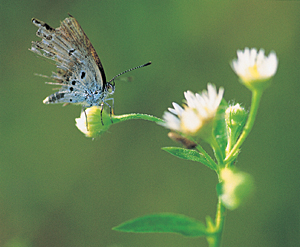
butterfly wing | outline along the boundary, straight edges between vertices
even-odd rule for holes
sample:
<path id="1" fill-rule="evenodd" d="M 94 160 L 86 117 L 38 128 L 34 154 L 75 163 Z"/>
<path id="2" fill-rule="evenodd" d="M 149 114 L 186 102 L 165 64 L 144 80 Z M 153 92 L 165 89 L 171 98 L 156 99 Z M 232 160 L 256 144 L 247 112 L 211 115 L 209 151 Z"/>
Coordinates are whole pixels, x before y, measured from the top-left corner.
<path id="1" fill-rule="evenodd" d="M 44 101 L 45 104 L 54 103 L 78 103 L 85 106 L 98 105 L 100 98 L 102 101 L 105 96 L 99 97 L 89 97 L 92 93 L 88 91 L 103 93 L 106 83 L 106 79 L 103 67 L 97 54 L 90 41 L 75 18 L 69 17 L 62 22 L 60 27 L 54 29 L 44 22 L 34 18 L 32 20 L 33 24 L 39 28 L 36 35 L 43 40 L 34 42 L 33 40 L 31 50 L 37 54 L 56 61 L 57 71 L 55 74 L 53 71 L 51 78 L 57 82 L 49 84 L 61 85 L 62 86 L 59 91 L 47 97 Z"/>

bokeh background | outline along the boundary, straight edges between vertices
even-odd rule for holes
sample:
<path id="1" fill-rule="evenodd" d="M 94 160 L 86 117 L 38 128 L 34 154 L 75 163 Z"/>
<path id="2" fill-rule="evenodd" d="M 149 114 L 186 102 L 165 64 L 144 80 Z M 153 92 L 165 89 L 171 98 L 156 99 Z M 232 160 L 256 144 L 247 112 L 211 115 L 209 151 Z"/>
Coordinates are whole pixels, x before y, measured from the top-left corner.
<path id="1" fill-rule="evenodd" d="M 251 93 L 240 83 L 228 64 L 236 55 L 236 50 L 248 47 L 264 48 L 268 54 L 273 49 L 279 57 L 279 68 L 271 86 L 264 94 L 253 131 L 244 144 L 237 165 L 242 171 L 250 173 L 255 178 L 256 192 L 246 205 L 234 211 L 228 211 L 222 246 L 239 247 L 300 246 L 299 235 L 299 174 L 299 144 L 300 12 L 300 3 L 285 1 L 240 2 L 236 1 L 168 1 L 164 0 L 124 1 L 105 0 L 101 1 L 43 1 L 39 0 L 9 1 L 1 0 L 0 12 L 1 26 L 1 100 L 0 229 L 0 246 L 11 247 L 88 247 L 157 247 L 208 246 L 205 239 L 187 238 L 174 234 L 134 234 L 115 232 L 111 228 L 129 219 L 157 212 L 173 212 L 187 215 L 204 221 L 206 215 L 214 217 L 217 198 L 215 188 L 217 181 L 215 174 L 203 165 L 189 161 L 179 160 L 160 149 L 165 146 L 177 146 L 167 136 L 167 130 L 151 122 L 136 120 L 113 125 L 108 132 L 95 141 L 88 139 L 75 128 L 75 118 L 80 116 L 81 106 L 43 105 L 42 100 L 53 92 L 51 85 L 44 85 L 46 78 L 36 77 L 34 73 L 49 75 L 55 70 L 54 66 L 28 51 L 32 40 L 40 40 L 35 35 L 37 29 L 30 21 L 33 16 L 57 28 L 70 12 L 79 21 L 99 55 L 109 79 L 126 69 L 151 61 L 151 66 L 129 73 L 135 79 L 130 82 L 117 82 L 115 95 L 115 114 L 137 113 L 151 114 L 160 117 L 173 101 L 181 103 L 184 90 L 202 91 L 208 82 L 225 88 L 225 99 L 241 103 L 249 110 Z"/>

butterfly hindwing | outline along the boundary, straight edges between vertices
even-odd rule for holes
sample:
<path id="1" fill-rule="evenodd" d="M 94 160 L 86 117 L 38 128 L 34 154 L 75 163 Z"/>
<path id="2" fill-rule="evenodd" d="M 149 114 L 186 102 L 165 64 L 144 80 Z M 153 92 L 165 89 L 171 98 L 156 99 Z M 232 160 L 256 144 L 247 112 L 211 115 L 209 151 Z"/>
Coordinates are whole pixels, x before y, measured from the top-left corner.
<path id="1" fill-rule="evenodd" d="M 59 91 L 47 97 L 43 102 L 47 104 L 52 103 L 78 103 L 87 107 L 93 105 L 100 105 L 105 98 L 104 88 L 106 83 L 106 79 L 103 67 L 97 54 L 91 43 L 75 18 L 69 17 L 62 22 L 60 27 L 54 29 L 47 24 L 34 18 L 32 20 L 33 24 L 39 28 L 36 34 L 43 39 L 40 41 L 32 42 L 32 46 L 31 51 L 50 59 L 56 62 L 57 72 L 52 74 L 51 78 L 55 80 L 57 85 L 58 84 L 62 86 Z"/>

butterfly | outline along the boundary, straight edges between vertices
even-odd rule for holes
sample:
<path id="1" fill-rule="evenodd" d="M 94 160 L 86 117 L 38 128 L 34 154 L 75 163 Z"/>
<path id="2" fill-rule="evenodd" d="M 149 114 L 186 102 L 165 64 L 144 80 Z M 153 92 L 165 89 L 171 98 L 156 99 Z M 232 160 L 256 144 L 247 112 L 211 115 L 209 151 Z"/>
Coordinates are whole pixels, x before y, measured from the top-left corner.
<path id="1" fill-rule="evenodd" d="M 75 18 L 71 16 L 62 21 L 60 27 L 54 29 L 46 23 L 35 18 L 32 19 L 32 23 L 39 28 L 35 34 L 43 40 L 39 41 L 32 41 L 31 51 L 39 55 L 52 60 L 56 62 L 57 72 L 52 72 L 51 78 L 56 82 L 45 82 L 48 84 L 58 85 L 62 87 L 58 91 L 44 99 L 43 104 L 49 104 L 64 103 L 64 105 L 71 104 L 81 104 L 83 109 L 95 106 L 101 106 L 101 121 L 103 125 L 102 116 L 103 106 L 104 104 L 109 107 L 111 115 L 114 102 L 114 98 L 106 98 L 115 92 L 115 84 L 114 80 L 121 75 L 132 70 L 150 65 L 151 62 L 129 69 L 119 74 L 109 81 L 106 80 L 106 76 L 101 62 L 93 46 L 83 30 Z M 105 101 L 112 100 L 112 107 Z"/>

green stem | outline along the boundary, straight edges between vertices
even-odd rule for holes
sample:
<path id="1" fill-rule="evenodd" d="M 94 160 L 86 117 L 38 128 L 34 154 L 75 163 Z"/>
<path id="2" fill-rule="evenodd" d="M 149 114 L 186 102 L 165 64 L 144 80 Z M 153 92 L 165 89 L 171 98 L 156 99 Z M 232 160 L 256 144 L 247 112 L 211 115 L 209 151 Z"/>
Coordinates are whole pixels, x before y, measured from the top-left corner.
<path id="1" fill-rule="evenodd" d="M 234 158 L 237 152 L 242 144 L 243 143 L 250 132 L 253 126 L 257 113 L 259 104 L 262 94 L 263 91 L 261 90 L 253 90 L 252 93 L 252 100 L 250 112 L 246 123 L 242 133 L 239 138 L 238 140 L 225 159 L 225 163 L 227 163 L 231 162 Z"/>
<path id="2" fill-rule="evenodd" d="M 224 225 L 225 221 L 226 211 L 225 207 L 223 206 L 221 202 L 220 198 L 219 196 L 218 201 L 216 216 L 216 236 L 215 240 L 216 239 L 214 247 L 216 247 L 221 246 L 221 242 L 223 230 Z"/>
<path id="3" fill-rule="evenodd" d="M 113 115 L 112 118 L 114 123 L 116 123 L 128 120 L 137 119 L 141 119 L 151 121 L 158 123 L 163 123 L 165 122 L 161 119 L 157 117 L 155 117 L 151 115 L 137 113 L 133 113 L 131 114 L 117 115 Z"/>
<path id="4" fill-rule="evenodd" d="M 218 203 L 217 208 L 215 222 L 215 229 L 214 234 L 210 235 L 212 236 L 207 237 L 207 240 L 209 244 L 209 247 L 220 247 L 221 245 L 221 243 L 223 231 L 225 220 L 226 212 L 226 208 L 222 205 L 220 197 L 218 199 Z"/>

